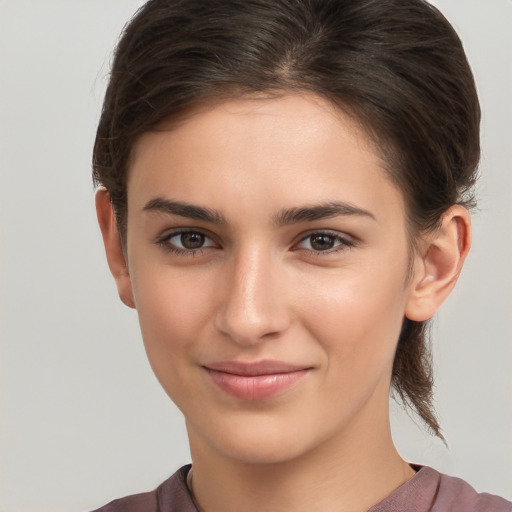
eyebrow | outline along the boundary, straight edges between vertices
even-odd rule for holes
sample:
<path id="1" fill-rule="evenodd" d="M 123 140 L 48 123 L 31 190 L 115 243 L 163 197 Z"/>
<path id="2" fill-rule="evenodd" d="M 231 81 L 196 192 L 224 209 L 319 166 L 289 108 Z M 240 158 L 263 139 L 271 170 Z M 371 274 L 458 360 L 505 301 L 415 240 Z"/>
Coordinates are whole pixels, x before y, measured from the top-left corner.
<path id="1" fill-rule="evenodd" d="M 366 217 L 376 220 L 375 216 L 370 212 L 345 202 L 328 202 L 323 204 L 308 206 L 289 208 L 278 213 L 273 217 L 273 221 L 276 225 L 281 226 L 324 219 L 339 216 L 353 216 Z M 219 211 L 175 200 L 162 198 L 154 198 L 147 202 L 143 210 L 149 212 L 161 213 L 175 215 L 219 225 L 225 225 L 228 223 L 226 219 Z"/>
<path id="2" fill-rule="evenodd" d="M 276 224 L 282 226 L 302 222 L 307 222 L 340 216 L 354 216 L 367 217 L 376 220 L 375 216 L 370 212 L 355 206 L 349 203 L 341 202 L 328 202 L 323 204 L 317 205 L 286 209 L 276 215 L 273 220 Z"/>
<path id="3" fill-rule="evenodd" d="M 179 201 L 161 198 L 155 198 L 146 203 L 143 209 L 145 211 L 159 213 L 170 214 L 220 225 L 227 224 L 225 217 L 219 212 L 215 210 Z"/>

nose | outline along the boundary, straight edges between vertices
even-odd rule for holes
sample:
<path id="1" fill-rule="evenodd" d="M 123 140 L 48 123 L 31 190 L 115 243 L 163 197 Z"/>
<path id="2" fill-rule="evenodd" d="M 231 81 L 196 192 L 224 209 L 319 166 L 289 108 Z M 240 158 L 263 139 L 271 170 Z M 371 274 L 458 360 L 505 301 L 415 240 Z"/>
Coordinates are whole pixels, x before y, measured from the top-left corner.
<path id="1" fill-rule="evenodd" d="M 216 328 L 236 343 L 242 345 L 256 345 L 267 339 L 274 338 L 283 333 L 288 327 L 290 323 L 290 317 L 285 298 L 283 270 L 278 263 L 272 261 L 272 256 L 261 250 L 251 250 L 234 256 L 233 261 L 226 269 L 225 279 L 220 291 L 220 300 L 215 319 Z"/>

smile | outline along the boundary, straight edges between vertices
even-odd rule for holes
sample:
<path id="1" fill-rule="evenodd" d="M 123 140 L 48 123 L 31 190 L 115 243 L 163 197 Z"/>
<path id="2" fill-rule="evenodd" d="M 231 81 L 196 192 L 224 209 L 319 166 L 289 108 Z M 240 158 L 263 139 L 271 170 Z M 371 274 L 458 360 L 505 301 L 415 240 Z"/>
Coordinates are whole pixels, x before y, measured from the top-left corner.
<path id="1" fill-rule="evenodd" d="M 265 400 L 283 392 L 291 387 L 307 375 L 312 368 L 306 367 L 300 367 L 277 361 L 263 361 L 255 363 L 246 363 L 227 361 L 210 364 L 204 367 L 216 386 L 229 395 L 240 400 L 251 401 Z"/>

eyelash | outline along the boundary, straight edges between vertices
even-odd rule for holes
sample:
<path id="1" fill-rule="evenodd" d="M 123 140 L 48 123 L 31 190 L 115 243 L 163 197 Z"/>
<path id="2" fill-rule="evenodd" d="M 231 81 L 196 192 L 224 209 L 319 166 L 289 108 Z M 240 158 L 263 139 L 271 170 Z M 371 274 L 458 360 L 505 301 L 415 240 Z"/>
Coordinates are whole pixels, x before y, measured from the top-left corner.
<path id="1" fill-rule="evenodd" d="M 335 253 L 349 249 L 355 246 L 356 242 L 350 238 L 344 237 L 337 233 L 332 231 L 318 230 L 320 231 L 313 231 L 302 237 L 292 250 L 302 250 L 297 246 L 309 239 L 310 240 L 314 237 L 324 236 L 333 239 L 333 243 L 338 243 L 333 248 L 325 250 L 303 249 L 318 257 Z M 190 229 L 182 229 L 167 233 L 155 242 L 165 250 L 176 255 L 193 256 L 191 257 L 203 255 L 205 248 L 214 246 L 214 244 L 200 247 L 196 249 L 183 249 L 171 244 L 170 240 L 175 237 L 185 234 L 189 234 L 200 235 L 206 239 L 213 240 L 202 231 Z"/>
<path id="2" fill-rule="evenodd" d="M 309 233 L 301 238 L 297 245 L 302 243 L 309 239 L 310 240 L 314 237 L 324 236 L 334 240 L 333 242 L 338 244 L 330 249 L 324 250 L 304 249 L 312 254 L 320 258 L 323 255 L 328 255 L 337 253 L 351 248 L 355 246 L 356 242 L 352 238 L 345 237 L 336 232 L 330 231 L 320 230 L 318 231 L 313 231 Z M 295 250 L 301 250 L 300 249 L 293 249 Z"/>
<path id="3" fill-rule="evenodd" d="M 192 256 L 200 256 L 204 251 L 204 246 L 196 249 L 183 249 L 175 246 L 171 244 L 170 240 L 175 237 L 186 234 L 191 234 L 200 235 L 206 239 L 211 240 L 211 237 L 202 232 L 198 230 L 190 229 L 183 229 L 179 230 L 176 230 L 166 234 L 155 242 L 165 250 L 169 252 L 177 255 Z"/>

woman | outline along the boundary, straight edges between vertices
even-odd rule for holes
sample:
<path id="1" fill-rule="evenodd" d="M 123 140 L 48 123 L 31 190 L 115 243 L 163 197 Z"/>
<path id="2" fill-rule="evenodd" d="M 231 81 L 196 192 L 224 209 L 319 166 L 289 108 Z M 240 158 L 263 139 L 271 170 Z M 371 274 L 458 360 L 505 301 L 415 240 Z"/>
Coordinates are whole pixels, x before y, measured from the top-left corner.
<path id="1" fill-rule="evenodd" d="M 477 494 L 467 483 L 403 461 L 394 446 L 389 427 L 388 397 L 391 385 L 405 404 L 415 409 L 433 434 L 442 436 L 432 405 L 432 378 L 424 328 L 455 285 L 471 243 L 469 209 L 479 156 L 479 108 L 473 78 L 457 35 L 439 12 L 422 0 L 259 0 L 178 1 L 150 0 L 128 25 L 118 45 L 94 150 L 94 177 L 98 184 L 97 209 L 109 264 L 124 304 L 137 309 L 148 357 L 158 380 L 185 416 L 193 465 L 183 468 L 153 492 L 118 500 L 100 511 L 372 510 L 512 510 L 512 505 L 501 498 Z"/>

